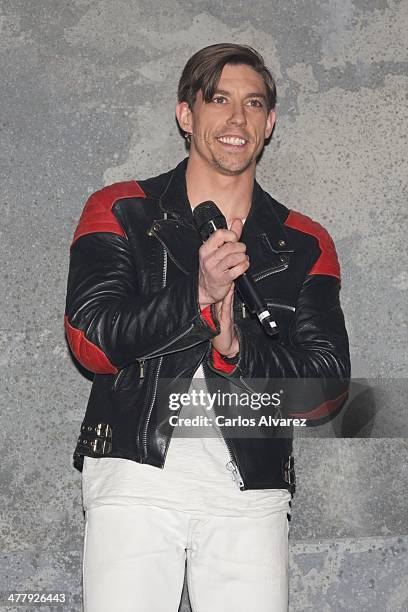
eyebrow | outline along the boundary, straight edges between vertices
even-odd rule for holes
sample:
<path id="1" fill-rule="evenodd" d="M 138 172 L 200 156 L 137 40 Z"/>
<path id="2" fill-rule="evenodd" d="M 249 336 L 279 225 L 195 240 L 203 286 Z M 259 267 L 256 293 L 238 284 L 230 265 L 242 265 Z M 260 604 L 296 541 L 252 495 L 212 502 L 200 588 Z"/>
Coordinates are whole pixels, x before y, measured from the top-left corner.
<path id="1" fill-rule="evenodd" d="M 252 97 L 262 98 L 266 103 L 267 99 L 265 93 L 260 92 L 251 92 L 244 97 L 247 98 L 254 98 Z M 218 94 L 225 95 L 231 95 L 231 92 L 221 89 L 217 89 L 214 93 L 214 95 Z"/>

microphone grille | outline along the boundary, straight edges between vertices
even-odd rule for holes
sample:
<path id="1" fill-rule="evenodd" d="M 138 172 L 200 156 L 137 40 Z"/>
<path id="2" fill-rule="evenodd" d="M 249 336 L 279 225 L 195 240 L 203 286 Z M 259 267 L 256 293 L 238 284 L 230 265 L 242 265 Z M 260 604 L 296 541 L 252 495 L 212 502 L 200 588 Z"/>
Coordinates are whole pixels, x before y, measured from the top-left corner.
<path id="1" fill-rule="evenodd" d="M 218 228 L 225 228 L 227 227 L 224 215 L 222 213 L 216 204 L 212 201 L 205 201 L 196 206 L 193 210 L 193 216 L 196 224 L 199 230 L 204 226 L 210 221 L 213 221 Z"/>

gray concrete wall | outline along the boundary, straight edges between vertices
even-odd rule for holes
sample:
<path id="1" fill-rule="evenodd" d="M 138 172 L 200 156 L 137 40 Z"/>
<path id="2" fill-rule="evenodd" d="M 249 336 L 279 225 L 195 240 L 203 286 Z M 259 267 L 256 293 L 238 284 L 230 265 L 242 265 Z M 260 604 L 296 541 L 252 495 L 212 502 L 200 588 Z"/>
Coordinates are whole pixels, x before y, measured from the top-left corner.
<path id="1" fill-rule="evenodd" d="M 71 457 L 91 385 L 73 365 L 65 345 L 62 326 L 69 245 L 86 196 L 99 187 L 115 180 L 146 177 L 170 168 L 186 153 L 173 118 L 178 76 L 188 56 L 205 45 L 226 40 L 253 45 L 263 54 L 278 80 L 278 125 L 257 171 L 261 184 L 288 206 L 309 214 L 328 228 L 336 243 L 343 272 L 342 300 L 350 334 L 354 376 L 377 378 L 407 377 L 406 323 L 408 278 L 406 237 L 407 117 L 407 60 L 408 2 L 404 0 L 255 0 L 248 2 L 113 0 L 3 0 L 0 13 L 1 127 L 1 241 L 2 273 L 0 348 L 1 384 L 1 504 L 0 591 L 66 591 L 70 600 L 63 610 L 81 611 L 81 558 L 83 527 L 79 473 L 71 467 Z M 368 610 L 393 612 L 408 610 L 407 569 L 407 439 L 306 440 L 296 440 L 298 485 L 290 534 L 291 612 Z M 3 600 L 1 610 L 13 610 Z"/>

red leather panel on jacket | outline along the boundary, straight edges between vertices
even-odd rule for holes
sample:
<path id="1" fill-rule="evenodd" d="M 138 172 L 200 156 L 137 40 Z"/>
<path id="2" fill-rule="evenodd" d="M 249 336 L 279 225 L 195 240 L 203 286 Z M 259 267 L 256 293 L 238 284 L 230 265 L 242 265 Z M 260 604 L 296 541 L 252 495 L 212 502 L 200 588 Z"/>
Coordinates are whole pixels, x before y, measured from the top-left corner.
<path id="1" fill-rule="evenodd" d="M 113 184 L 102 189 L 91 195 L 86 203 L 79 221 L 78 226 L 75 232 L 72 244 L 80 237 L 87 234 L 97 232 L 109 232 L 118 234 L 125 238 L 125 233 L 112 212 L 112 207 L 117 200 L 134 197 L 146 197 L 144 192 L 136 181 L 128 181 Z"/>
<path id="2" fill-rule="evenodd" d="M 316 274 L 331 275 L 337 277 L 340 281 L 340 269 L 334 244 L 332 239 L 327 231 L 318 223 L 312 220 L 311 218 L 296 211 L 291 210 L 285 222 L 285 226 L 295 229 L 313 236 L 318 239 L 321 254 L 308 274 Z"/>
<path id="3" fill-rule="evenodd" d="M 213 348 L 212 351 L 212 359 L 214 368 L 215 368 L 229 374 L 230 373 L 234 370 L 236 366 L 225 362 L 222 356 L 217 350 Z"/>
<path id="4" fill-rule="evenodd" d="M 227 363 L 223 360 L 222 356 L 217 350 L 213 348 L 212 351 L 212 357 L 213 365 L 215 368 L 227 373 L 234 371 L 235 366 Z M 212 316 L 211 310 L 211 306 L 207 306 L 205 309 L 201 310 L 201 315 L 214 332 L 216 330 L 216 326 Z"/>
<path id="5" fill-rule="evenodd" d="M 116 374 L 119 370 L 114 366 L 112 365 L 102 350 L 88 340 L 86 338 L 83 331 L 77 329 L 70 325 L 67 314 L 64 318 L 65 329 L 68 341 L 70 347 L 77 360 L 87 369 L 98 374 Z"/>
<path id="6" fill-rule="evenodd" d="M 306 418 L 312 420 L 317 420 L 325 417 L 336 411 L 347 398 L 348 396 L 348 391 L 346 391 L 334 399 L 328 400 L 319 406 L 307 412 L 302 412 L 296 413 L 290 412 L 290 418 Z"/>
<path id="7" fill-rule="evenodd" d="M 216 331 L 216 325 L 213 319 L 211 311 L 211 307 L 210 305 L 205 308 L 201 310 L 201 315 L 202 317 L 210 327 L 213 331 Z"/>

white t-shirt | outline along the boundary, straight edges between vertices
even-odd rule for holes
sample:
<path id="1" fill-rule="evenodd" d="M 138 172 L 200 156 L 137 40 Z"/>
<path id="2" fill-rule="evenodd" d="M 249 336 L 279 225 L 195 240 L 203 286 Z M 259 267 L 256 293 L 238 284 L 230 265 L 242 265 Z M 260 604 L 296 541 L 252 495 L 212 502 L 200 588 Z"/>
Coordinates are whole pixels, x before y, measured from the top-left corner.
<path id="1" fill-rule="evenodd" d="M 106 504 L 141 504 L 173 509 L 199 516 L 210 514 L 220 516 L 259 518 L 284 511 L 290 514 L 290 505 L 291 496 L 287 489 L 264 489 L 240 491 L 227 466 L 231 459 L 228 449 L 223 439 L 218 435 L 214 437 L 178 437 L 172 436 L 163 469 L 126 459 L 109 457 L 101 458 L 84 457 L 84 463 L 82 475 L 83 491 L 83 503 L 85 509 Z M 194 376 L 193 383 L 199 379 L 205 380 L 201 365 Z M 179 416 L 183 415 L 183 407 Z"/>

